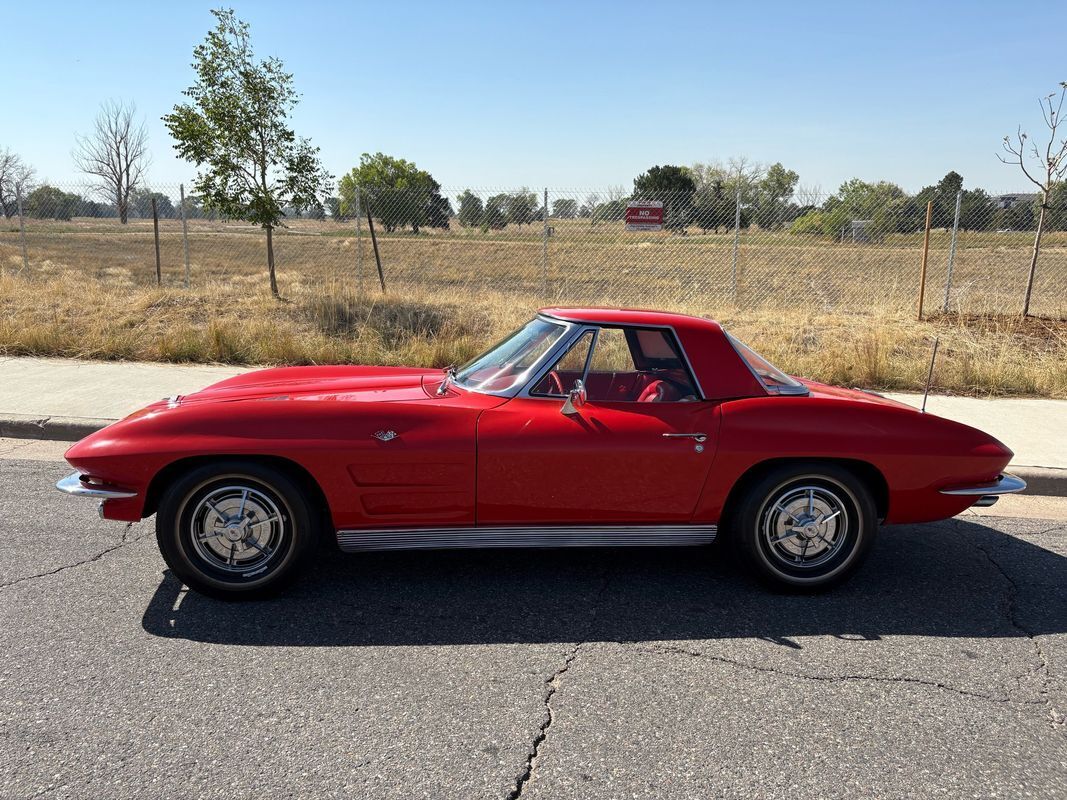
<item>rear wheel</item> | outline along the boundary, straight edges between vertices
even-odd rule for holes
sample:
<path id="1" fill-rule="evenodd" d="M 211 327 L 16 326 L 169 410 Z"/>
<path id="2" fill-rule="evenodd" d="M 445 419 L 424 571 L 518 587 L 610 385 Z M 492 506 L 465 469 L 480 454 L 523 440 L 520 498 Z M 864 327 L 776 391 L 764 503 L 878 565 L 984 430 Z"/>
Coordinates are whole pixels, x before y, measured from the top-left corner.
<path id="1" fill-rule="evenodd" d="M 870 492 L 863 483 L 847 470 L 834 464 L 809 463 L 784 465 L 772 470 L 751 485 L 730 514 L 729 528 L 734 547 L 741 560 L 759 578 L 774 587 L 796 589 L 824 589 L 842 582 L 861 564 L 873 543 L 877 525 L 876 511 Z"/>
<path id="2" fill-rule="evenodd" d="M 190 471 L 168 488 L 160 502 L 156 520 L 157 540 L 164 559 L 176 576 L 193 589 L 209 595 L 226 599 L 257 597 L 274 593 L 289 583 L 309 560 L 319 533 L 304 490 L 284 473 L 256 463 L 235 461 L 203 466 Z"/>

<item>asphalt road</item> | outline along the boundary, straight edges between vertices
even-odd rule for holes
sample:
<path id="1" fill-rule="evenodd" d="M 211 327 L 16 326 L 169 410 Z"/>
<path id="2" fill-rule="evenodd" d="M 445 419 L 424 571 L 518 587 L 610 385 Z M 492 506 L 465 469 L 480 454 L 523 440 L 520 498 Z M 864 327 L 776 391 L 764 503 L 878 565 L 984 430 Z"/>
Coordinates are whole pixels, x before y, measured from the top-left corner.
<path id="1" fill-rule="evenodd" d="M 0 798 L 310 797 L 489 798 L 748 797 L 1067 797 L 1067 522 L 987 517 L 884 530 L 871 560 L 849 585 L 829 595 L 806 597 L 769 594 L 734 573 L 715 551 L 591 551 L 332 555 L 285 598 L 229 605 L 189 593 L 167 573 L 156 549 L 150 521 L 128 526 L 98 520 L 92 503 L 58 495 L 50 486 L 67 471 L 60 462 L 16 460 L 10 452 L 0 470 Z"/>

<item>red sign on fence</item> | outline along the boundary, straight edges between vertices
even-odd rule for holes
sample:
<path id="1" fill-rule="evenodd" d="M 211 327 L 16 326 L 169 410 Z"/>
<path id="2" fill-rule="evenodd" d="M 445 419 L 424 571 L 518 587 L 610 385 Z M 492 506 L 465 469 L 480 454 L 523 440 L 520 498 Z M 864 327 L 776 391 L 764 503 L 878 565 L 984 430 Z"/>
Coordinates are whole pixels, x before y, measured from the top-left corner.
<path id="1" fill-rule="evenodd" d="M 638 231 L 661 230 L 663 225 L 663 204 L 659 201 L 628 201 L 625 213 L 625 230 Z"/>

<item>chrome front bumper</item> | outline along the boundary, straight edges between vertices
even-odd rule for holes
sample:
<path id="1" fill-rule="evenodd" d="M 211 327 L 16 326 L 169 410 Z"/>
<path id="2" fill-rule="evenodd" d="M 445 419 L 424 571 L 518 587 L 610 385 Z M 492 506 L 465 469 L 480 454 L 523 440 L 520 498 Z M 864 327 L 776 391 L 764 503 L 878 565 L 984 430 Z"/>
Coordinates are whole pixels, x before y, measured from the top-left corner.
<path id="1" fill-rule="evenodd" d="M 74 472 L 56 483 L 56 489 L 70 495 L 96 498 L 101 500 L 112 499 L 130 498 L 138 496 L 136 492 L 109 487 L 102 484 L 95 484 L 84 481 L 80 473 Z"/>
<path id="2" fill-rule="evenodd" d="M 993 505 L 999 496 L 1005 494 L 1017 493 L 1023 491 L 1026 487 L 1025 481 L 1015 476 L 1008 474 L 1002 474 L 992 483 L 976 486 L 969 486 L 957 488 L 940 490 L 940 494 L 958 496 L 972 496 L 977 498 L 973 504 L 980 507 L 987 507 Z"/>

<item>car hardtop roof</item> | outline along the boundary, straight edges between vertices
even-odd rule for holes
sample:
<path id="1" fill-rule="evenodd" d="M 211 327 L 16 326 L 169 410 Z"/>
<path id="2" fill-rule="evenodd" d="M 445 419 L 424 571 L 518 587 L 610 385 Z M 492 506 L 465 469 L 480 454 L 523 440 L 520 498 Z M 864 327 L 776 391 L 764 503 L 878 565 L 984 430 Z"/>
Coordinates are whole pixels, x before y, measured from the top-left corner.
<path id="1" fill-rule="evenodd" d="M 654 310 L 611 307 L 547 307 L 540 309 L 538 313 L 566 321 L 608 325 L 653 326 L 667 326 L 677 328 L 702 328 L 709 330 L 722 331 L 719 323 L 710 319 L 679 313 Z"/>

